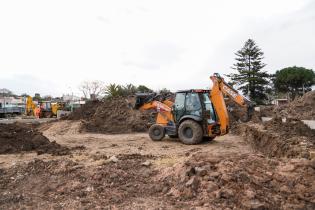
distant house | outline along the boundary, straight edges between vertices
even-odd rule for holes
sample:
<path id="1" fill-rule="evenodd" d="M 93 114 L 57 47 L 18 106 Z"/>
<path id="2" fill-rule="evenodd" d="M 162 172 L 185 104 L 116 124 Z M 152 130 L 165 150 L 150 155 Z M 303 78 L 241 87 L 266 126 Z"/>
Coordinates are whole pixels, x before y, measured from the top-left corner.
<path id="1" fill-rule="evenodd" d="M 18 97 L 7 96 L 3 97 L 0 97 L 0 108 L 4 108 L 8 107 L 6 108 L 13 107 L 24 107 L 25 105 L 25 101 L 23 97 Z"/>
<path id="2" fill-rule="evenodd" d="M 277 106 L 283 105 L 288 103 L 289 102 L 288 99 L 284 98 L 282 99 L 276 99 L 272 100 L 272 102 L 271 103 Z"/>
<path id="3" fill-rule="evenodd" d="M 68 95 L 63 95 L 62 98 L 63 101 L 79 101 L 82 99 L 79 97 L 74 95 L 66 94 Z"/>

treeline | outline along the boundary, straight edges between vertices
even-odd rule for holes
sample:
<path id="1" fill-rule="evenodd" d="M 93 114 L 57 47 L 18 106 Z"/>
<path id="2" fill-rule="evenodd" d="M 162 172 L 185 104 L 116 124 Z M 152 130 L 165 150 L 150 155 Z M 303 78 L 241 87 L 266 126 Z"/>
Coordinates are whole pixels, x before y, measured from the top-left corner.
<path id="1" fill-rule="evenodd" d="M 312 90 L 312 86 L 315 85 L 315 74 L 313 70 L 302 67 L 293 66 L 281 69 L 276 71 L 275 74 L 269 74 L 264 69 L 266 65 L 263 61 L 264 57 L 264 53 L 262 51 L 252 39 L 248 39 L 240 50 L 235 53 L 236 57 L 236 62 L 232 68 L 237 72 L 227 75 L 230 80 L 230 84 L 238 89 L 251 100 L 259 104 L 269 103 L 274 98 L 285 95 L 293 100 L 296 96 L 301 95 L 308 91 Z"/>
<path id="2" fill-rule="evenodd" d="M 150 93 L 157 92 L 162 94 L 164 93 L 168 93 L 171 91 L 165 88 L 157 91 L 154 91 L 146 86 L 142 85 L 136 86 L 132 84 L 122 85 L 114 83 L 113 83 L 106 85 L 104 82 L 100 81 L 84 81 L 79 87 L 79 88 L 83 94 L 86 99 L 91 98 L 112 97 L 133 95 L 137 93 Z"/>

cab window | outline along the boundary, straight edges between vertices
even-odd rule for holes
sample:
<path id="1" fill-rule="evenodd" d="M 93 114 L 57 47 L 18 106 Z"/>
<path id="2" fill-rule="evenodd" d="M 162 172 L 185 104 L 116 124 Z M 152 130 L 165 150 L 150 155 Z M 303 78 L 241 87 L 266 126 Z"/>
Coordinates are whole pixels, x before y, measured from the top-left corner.
<path id="1" fill-rule="evenodd" d="M 187 93 L 186 96 L 186 114 L 191 115 L 201 116 L 202 109 L 199 97 L 197 93 Z"/>
<path id="2" fill-rule="evenodd" d="M 208 93 L 204 93 L 202 99 L 203 97 L 203 103 L 205 104 L 206 114 L 206 115 L 208 119 L 208 123 L 210 123 L 215 122 L 216 118 L 215 116 L 215 112 Z"/>
<path id="3" fill-rule="evenodd" d="M 185 113 L 185 100 L 186 96 L 185 98 L 186 93 L 176 93 L 175 102 L 173 106 L 173 107 L 175 122 L 178 122 Z"/>
<path id="4" fill-rule="evenodd" d="M 177 93 L 176 96 L 174 106 L 175 109 L 179 110 L 184 109 L 185 99 L 185 93 Z"/>

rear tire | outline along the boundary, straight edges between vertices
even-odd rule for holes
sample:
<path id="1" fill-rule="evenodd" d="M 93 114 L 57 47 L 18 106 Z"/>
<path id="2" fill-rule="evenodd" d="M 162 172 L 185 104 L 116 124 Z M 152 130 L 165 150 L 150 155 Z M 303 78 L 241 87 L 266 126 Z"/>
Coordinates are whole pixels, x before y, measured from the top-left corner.
<path id="1" fill-rule="evenodd" d="M 191 144 L 196 144 L 200 143 L 203 139 L 203 130 L 201 126 L 196 122 L 192 120 L 186 120 L 180 124 L 178 132 L 179 138 L 184 144 L 193 145 Z"/>
<path id="2" fill-rule="evenodd" d="M 152 125 L 149 129 L 149 134 L 150 138 L 154 141 L 161 141 L 165 136 L 165 130 L 163 126 L 156 124 Z"/>

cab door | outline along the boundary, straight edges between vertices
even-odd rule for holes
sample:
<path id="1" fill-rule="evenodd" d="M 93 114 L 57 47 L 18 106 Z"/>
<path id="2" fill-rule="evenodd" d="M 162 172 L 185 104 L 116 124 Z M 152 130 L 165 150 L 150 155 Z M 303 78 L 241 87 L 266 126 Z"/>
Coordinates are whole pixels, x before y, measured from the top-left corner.
<path id="1" fill-rule="evenodd" d="M 211 101 L 209 97 L 209 93 L 203 93 L 201 96 L 204 106 L 204 115 L 206 119 L 208 125 L 210 125 L 216 123 L 217 119 L 217 117 Z"/>
<path id="2" fill-rule="evenodd" d="M 176 93 L 175 102 L 173 106 L 173 111 L 174 121 L 176 122 L 180 122 L 178 121 L 182 118 L 181 117 L 185 115 L 185 105 L 186 93 Z"/>

